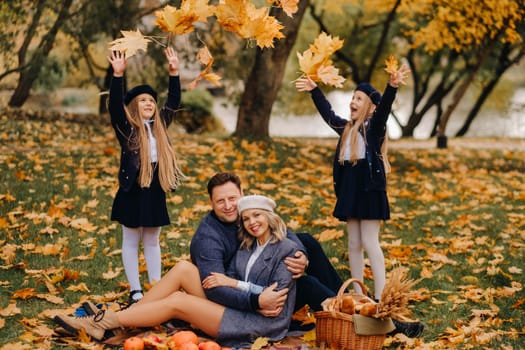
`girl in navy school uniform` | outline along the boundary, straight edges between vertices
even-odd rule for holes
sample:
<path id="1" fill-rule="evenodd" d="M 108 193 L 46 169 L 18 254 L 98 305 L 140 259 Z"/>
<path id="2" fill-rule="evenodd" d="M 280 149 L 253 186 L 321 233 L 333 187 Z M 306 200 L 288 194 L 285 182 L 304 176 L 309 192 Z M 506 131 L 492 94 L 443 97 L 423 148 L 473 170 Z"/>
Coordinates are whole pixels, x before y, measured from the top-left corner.
<path id="1" fill-rule="evenodd" d="M 173 119 L 181 99 L 181 90 L 179 76 L 179 60 L 173 48 L 169 47 L 164 51 L 168 62 L 169 84 L 167 101 L 160 111 L 157 105 L 157 93 L 150 85 L 138 85 L 125 93 L 125 72 L 127 61 L 124 54 L 114 50 L 108 58 L 114 72 L 110 86 L 109 103 L 108 107 L 112 125 L 121 148 L 119 175 L 119 188 L 113 203 L 111 220 L 118 221 L 122 226 L 123 235 L 122 246 L 122 259 L 125 271 L 130 287 L 130 303 L 135 302 L 143 296 L 139 275 L 139 245 L 142 240 L 149 281 L 152 284 L 161 279 L 161 252 L 159 240 L 161 226 L 170 224 L 166 203 L 166 193 L 177 188 L 183 175 L 179 168 L 176 155 L 169 140 L 167 129 Z"/>
<path id="2" fill-rule="evenodd" d="M 337 116 L 316 83 L 307 77 L 299 78 L 296 82 L 297 91 L 308 91 L 318 111 L 329 126 L 340 135 L 335 154 L 333 168 L 333 183 L 337 199 L 333 214 L 338 219 L 347 223 L 349 260 L 352 277 L 363 281 L 364 273 L 364 250 L 366 250 L 371 265 L 374 281 L 375 300 L 379 300 L 386 281 L 384 257 L 379 241 L 380 222 L 390 218 L 390 213 L 386 190 L 386 173 L 390 169 L 386 156 L 386 124 L 399 85 L 404 82 L 410 71 L 406 65 L 402 65 L 398 71 L 391 74 L 390 79 L 382 95 L 368 83 L 360 83 L 355 90 L 350 105 L 350 120 Z M 353 284 L 356 291 L 362 293 L 359 285 Z"/>

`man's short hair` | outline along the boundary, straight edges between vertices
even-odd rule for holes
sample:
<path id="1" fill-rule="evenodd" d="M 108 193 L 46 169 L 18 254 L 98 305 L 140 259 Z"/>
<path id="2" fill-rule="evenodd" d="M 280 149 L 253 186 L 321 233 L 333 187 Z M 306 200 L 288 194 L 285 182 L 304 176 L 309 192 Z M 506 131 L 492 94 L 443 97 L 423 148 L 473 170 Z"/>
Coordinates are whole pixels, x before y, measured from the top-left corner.
<path id="1" fill-rule="evenodd" d="M 241 182 L 240 178 L 236 174 L 228 172 L 222 172 L 214 175 L 209 181 L 207 186 L 207 190 L 210 197 L 211 199 L 213 189 L 217 186 L 223 185 L 229 182 L 231 182 L 236 185 L 240 192 L 241 190 Z"/>

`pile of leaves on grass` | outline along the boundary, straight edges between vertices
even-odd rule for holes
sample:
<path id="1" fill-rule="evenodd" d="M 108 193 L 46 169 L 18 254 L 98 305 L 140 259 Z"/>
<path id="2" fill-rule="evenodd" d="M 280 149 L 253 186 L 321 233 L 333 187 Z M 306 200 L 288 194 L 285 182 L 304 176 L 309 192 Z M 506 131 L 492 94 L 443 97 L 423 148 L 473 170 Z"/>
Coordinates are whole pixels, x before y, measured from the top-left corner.
<path id="1" fill-rule="evenodd" d="M 412 339 L 399 335 L 385 339 L 385 348 L 514 349 L 522 347 L 525 322 L 523 317 L 523 266 L 525 227 L 525 151 L 481 148 L 420 149 L 397 147 L 404 141 L 392 141 L 390 152 L 392 171 L 388 176 L 388 189 L 392 218 L 381 226 L 381 242 L 388 272 L 400 265 L 409 268 L 409 278 L 420 279 L 410 304 L 413 316 L 426 324 L 422 338 Z M 0 247 L 0 329 L 1 349 L 63 348 L 55 332 L 52 317 L 59 312 L 72 312 L 85 300 L 114 303 L 126 300 L 128 288 L 120 259 L 121 229 L 109 217 L 117 183 L 119 149 L 110 125 L 72 122 L 63 118 L 14 118 L 6 112 L 0 115 Z M 330 216 L 335 202 L 330 169 L 336 140 L 274 139 L 266 142 L 181 134 L 173 131 L 171 136 L 187 178 L 178 190 L 168 195 L 168 206 L 172 224 L 162 229 L 161 242 L 164 271 L 181 260 L 188 260 L 191 237 L 200 220 L 209 209 L 206 185 L 210 176 L 219 171 L 236 171 L 243 180 L 245 194 L 261 193 L 274 198 L 289 227 L 297 232 L 308 232 L 318 239 L 343 278 L 349 278 L 345 225 Z M 86 338 L 70 340 L 69 347 L 86 349 L 102 347 Z M 367 260 L 365 280 L 368 289 L 373 290 L 372 274 Z M 309 332 L 301 340 L 312 348 L 315 343 L 315 333 Z M 145 264 L 141 256 L 142 278 L 146 281 Z"/>

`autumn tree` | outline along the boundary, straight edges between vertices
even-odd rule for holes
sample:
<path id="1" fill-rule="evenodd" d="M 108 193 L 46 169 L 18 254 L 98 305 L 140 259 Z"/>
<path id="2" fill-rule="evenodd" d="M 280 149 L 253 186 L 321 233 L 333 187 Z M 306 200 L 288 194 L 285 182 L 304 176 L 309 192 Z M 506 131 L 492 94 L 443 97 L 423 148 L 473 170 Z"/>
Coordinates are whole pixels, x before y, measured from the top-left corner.
<path id="1" fill-rule="evenodd" d="M 309 0 L 300 0 L 297 12 L 291 18 L 280 9 L 274 8 L 270 11 L 270 15 L 274 15 L 280 23 L 284 25 L 283 33 L 285 37 L 276 42 L 274 48 L 257 49 L 255 61 L 250 74 L 245 83 L 244 93 L 241 98 L 238 114 L 236 129 L 234 135 L 242 137 L 247 137 L 264 138 L 269 137 L 269 122 L 273 105 L 276 99 L 282 83 L 288 57 L 294 45 L 304 13 L 309 4 Z"/>
<path id="2" fill-rule="evenodd" d="M 394 118 L 401 127 L 403 137 L 412 136 L 415 129 L 430 112 L 435 113 L 435 124 L 430 133 L 434 137 L 449 119 L 441 116 L 452 113 L 457 104 L 452 103 L 446 108 L 445 103 L 455 91 L 463 91 L 470 86 L 475 77 L 482 87 L 479 97 L 476 99 L 461 131 L 464 133 L 477 114 L 482 104 L 501 76 L 508 68 L 517 63 L 523 54 L 523 42 L 519 37 L 525 26 L 523 22 L 523 5 L 516 1 L 510 1 L 499 4 L 489 2 L 481 12 L 468 12 L 472 18 L 458 20 L 454 23 L 445 22 L 443 18 L 453 19 L 447 14 L 456 11 L 462 13 L 462 7 L 477 8 L 475 3 L 449 4 L 438 1 L 421 3 L 396 0 L 363 2 L 352 0 L 342 0 L 337 2 L 340 8 L 333 2 L 311 2 L 309 13 L 321 31 L 340 36 L 345 39 L 345 47 L 335 54 L 344 75 L 351 78 L 354 83 L 367 80 L 379 85 L 384 83 L 381 65 L 386 55 L 393 53 L 405 57 L 412 69 L 411 84 L 413 94 L 411 110 L 407 122 Z M 490 32 L 475 29 L 479 39 L 467 39 L 471 24 L 476 29 L 479 23 L 491 23 Z M 443 31 L 448 32 L 450 27 L 458 39 L 456 45 L 452 45 L 453 37 L 449 36 L 446 43 L 440 37 Z M 489 40 L 497 31 L 496 26 L 502 27 L 505 34 L 494 40 Z M 445 30 L 436 26 L 437 18 L 441 18 L 441 26 L 448 26 Z M 341 17 L 347 18 L 345 26 L 339 25 Z M 430 50 L 428 44 L 439 45 Z M 505 41 L 506 36 L 514 41 L 510 42 Z M 464 41 L 458 40 L 461 36 L 465 37 Z M 493 21 L 491 15 L 497 18 Z M 491 24 L 498 19 L 497 23 Z"/>
<path id="3" fill-rule="evenodd" d="M 407 35 L 412 39 L 412 46 L 421 47 L 431 55 L 442 49 L 449 49 L 459 54 L 469 54 L 465 61 L 469 72 L 463 77 L 454 91 L 450 102 L 439 119 L 437 130 L 438 147 L 446 147 L 446 127 L 451 116 L 484 64 L 489 58 L 498 43 L 504 43 L 514 44 L 522 41 L 516 28 L 524 23 L 523 18 L 525 12 L 523 2 L 513 0 L 464 1 L 456 3 L 451 3 L 447 1 L 436 0 L 429 4 L 416 1 L 407 1 L 401 12 L 407 15 L 400 18 L 408 27 Z M 413 24 L 415 19 L 419 19 L 418 24 Z"/>
<path id="4" fill-rule="evenodd" d="M 71 14 L 73 0 L 66 0 L 58 2 L 43 0 L 32 1 L 20 0 L 13 1 L 5 2 L 1 5 L 2 15 L 11 19 L 9 23 L 13 23 L 11 30 L 4 28 L 2 38 L 2 47 L 16 46 L 19 39 L 22 43 L 18 47 L 17 62 L 10 66 L 11 60 L 7 58 L 7 67 L 0 75 L 0 79 L 15 73 L 19 75 L 15 89 L 8 103 L 10 106 L 19 107 L 29 98 L 30 91 L 42 68 L 53 46 L 60 29 Z M 14 43 L 5 43 L 5 39 L 14 40 Z M 11 52 L 4 52 L 4 57 Z"/>

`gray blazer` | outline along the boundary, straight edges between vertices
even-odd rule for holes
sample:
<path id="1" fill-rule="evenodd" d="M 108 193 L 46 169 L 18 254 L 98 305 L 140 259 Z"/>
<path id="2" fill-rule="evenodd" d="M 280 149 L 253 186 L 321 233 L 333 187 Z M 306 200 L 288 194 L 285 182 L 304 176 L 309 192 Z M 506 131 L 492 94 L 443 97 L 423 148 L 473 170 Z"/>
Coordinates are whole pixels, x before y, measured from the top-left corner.
<path id="1" fill-rule="evenodd" d="M 231 346 L 239 346 L 253 342 L 259 337 L 268 337 L 273 341 L 280 340 L 286 336 L 293 312 L 296 292 L 295 281 L 292 277 L 292 273 L 288 270 L 284 262 L 285 258 L 294 254 L 299 246 L 292 240 L 286 238 L 281 241 L 268 244 L 256 261 L 249 274 L 248 281 L 258 285 L 266 287 L 275 282 L 279 283 L 277 289 L 289 288 L 288 297 L 281 313 L 276 317 L 265 317 L 258 313 L 229 308 L 226 309 L 222 319 L 219 331 L 218 340 L 222 345 Z M 230 265 L 229 275 L 240 280 L 244 280 L 246 265 L 253 250 L 239 249 Z"/>

